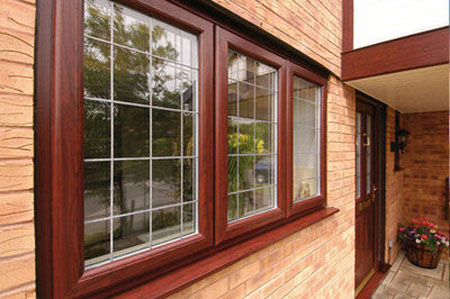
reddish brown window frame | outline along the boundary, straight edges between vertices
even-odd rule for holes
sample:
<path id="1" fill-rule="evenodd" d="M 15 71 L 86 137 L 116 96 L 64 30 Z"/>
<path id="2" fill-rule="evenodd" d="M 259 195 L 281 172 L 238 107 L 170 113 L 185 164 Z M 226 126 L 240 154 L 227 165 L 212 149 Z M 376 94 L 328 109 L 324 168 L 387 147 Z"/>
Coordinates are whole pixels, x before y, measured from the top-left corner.
<path id="1" fill-rule="evenodd" d="M 215 239 L 216 245 L 228 240 L 241 236 L 281 220 L 285 217 L 286 213 L 285 204 L 285 180 L 283 179 L 282 170 L 285 163 L 285 140 L 281 137 L 285 136 L 285 122 L 283 121 L 286 112 L 285 105 L 286 60 L 279 56 L 243 38 L 220 27 L 216 27 L 216 148 L 216 188 Z M 228 65 L 227 61 L 229 48 L 250 57 L 268 64 L 278 70 L 278 153 L 277 202 L 277 207 L 266 212 L 229 224 L 227 216 L 228 208 L 228 187 L 227 174 L 228 152 L 227 146 L 228 142 L 227 136 L 228 128 Z"/>
<path id="2" fill-rule="evenodd" d="M 83 122 L 84 116 L 83 93 L 83 0 L 42 0 L 37 3 L 39 25 L 37 29 L 36 72 L 36 202 L 37 274 L 38 295 L 43 298 L 108 296 L 132 289 L 139 285 L 148 287 L 158 294 L 168 294 L 181 286 L 250 254 L 254 248 L 261 248 L 302 228 L 336 213 L 337 209 L 319 209 L 325 205 L 326 175 L 325 147 L 326 143 L 326 113 L 325 102 L 326 80 L 324 71 L 317 72 L 298 66 L 296 74 L 307 80 L 322 85 L 322 97 L 321 190 L 322 198 L 307 206 L 290 207 L 292 184 L 292 178 L 287 170 L 291 135 L 289 135 L 290 87 L 289 82 L 295 66 L 283 55 L 262 46 L 250 37 L 239 35 L 227 26 L 219 27 L 215 20 L 167 1 L 133 0 L 114 0 L 120 3 L 199 35 L 200 68 L 199 101 L 200 164 L 199 179 L 199 235 L 85 271 L 83 252 L 83 180 Z M 278 208 L 229 225 L 227 221 L 227 145 L 226 140 L 227 130 L 227 89 L 226 60 L 229 45 L 234 50 L 269 64 L 279 70 L 278 145 Z M 172 280 L 172 284 L 167 289 L 157 282 Z M 195 266 L 196 275 L 181 274 L 188 270 Z M 224 257 L 219 254 L 230 250 L 234 253 Z M 210 259 L 219 258 L 211 267 Z"/>
<path id="3" fill-rule="evenodd" d="M 47 39 L 47 44 L 38 40 L 37 65 L 38 78 L 44 74 L 48 75 L 45 80 L 37 80 L 37 121 L 36 188 L 36 196 L 39 201 L 37 209 L 38 218 L 37 235 L 41 243 L 38 254 L 39 271 L 45 275 L 37 282 L 45 284 L 48 293 L 40 295 L 44 298 L 59 298 L 88 296 L 101 291 L 110 291 L 118 286 L 126 288 L 170 270 L 183 259 L 195 253 L 213 246 L 213 182 L 208 170 L 213 168 L 213 153 L 211 145 L 213 141 L 213 73 L 213 23 L 166 1 L 117 1 L 131 7 L 198 35 L 199 41 L 199 122 L 199 211 L 198 234 L 172 243 L 88 270 L 84 270 L 83 241 L 84 237 L 83 226 L 84 212 L 83 206 L 84 180 L 83 176 L 84 154 L 84 131 L 83 127 L 84 111 L 83 88 L 83 48 L 84 0 L 58 0 L 54 1 L 40 1 L 46 3 L 38 6 L 39 11 L 52 21 L 39 26 L 38 38 Z M 50 219 L 41 221 L 45 216 Z"/>
<path id="4" fill-rule="evenodd" d="M 287 138 L 286 173 L 287 189 L 286 193 L 287 207 L 287 211 L 288 217 L 301 216 L 326 205 L 326 149 L 326 86 L 327 82 L 325 78 L 320 76 L 313 72 L 295 63 L 289 62 L 287 68 L 287 97 L 288 101 L 287 106 L 287 127 L 286 134 Z M 294 76 L 298 77 L 321 86 L 321 102 L 320 113 L 321 119 L 320 142 L 320 194 L 311 198 L 295 202 L 293 200 L 293 112 L 293 83 Z"/>

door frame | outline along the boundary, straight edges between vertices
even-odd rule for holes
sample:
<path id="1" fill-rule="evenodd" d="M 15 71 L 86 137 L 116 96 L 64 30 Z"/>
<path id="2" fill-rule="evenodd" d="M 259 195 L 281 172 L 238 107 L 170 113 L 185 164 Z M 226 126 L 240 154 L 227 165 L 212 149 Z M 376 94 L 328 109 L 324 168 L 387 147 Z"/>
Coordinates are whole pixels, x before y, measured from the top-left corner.
<path id="1" fill-rule="evenodd" d="M 374 172 L 375 170 L 375 183 L 378 190 L 376 194 L 375 209 L 374 230 L 374 255 L 375 259 L 374 266 L 376 272 L 385 272 L 389 266 L 385 261 L 386 239 L 385 233 L 386 225 L 386 149 L 386 117 L 387 105 L 379 101 L 360 91 L 356 91 L 355 100 L 368 104 L 374 107 L 374 120 L 375 124 L 374 129 L 374 138 L 377 146 L 374 147 L 375 163 Z M 357 266 L 355 262 L 355 271 Z M 355 224 L 355 231 L 356 229 L 356 222 Z"/>

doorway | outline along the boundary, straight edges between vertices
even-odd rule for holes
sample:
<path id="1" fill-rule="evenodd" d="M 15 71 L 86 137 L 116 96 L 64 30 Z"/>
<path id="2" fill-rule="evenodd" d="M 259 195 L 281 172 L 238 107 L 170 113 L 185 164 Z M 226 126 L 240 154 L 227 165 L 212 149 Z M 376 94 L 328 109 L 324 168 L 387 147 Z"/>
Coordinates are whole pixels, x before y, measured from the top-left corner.
<path id="1" fill-rule="evenodd" d="M 385 213 L 384 206 L 385 140 L 385 106 L 379 102 L 369 97 L 357 92 L 355 127 L 356 137 L 356 170 L 355 215 L 355 276 L 356 296 L 361 291 L 377 271 L 382 271 L 382 265 L 384 265 L 384 217 Z"/>

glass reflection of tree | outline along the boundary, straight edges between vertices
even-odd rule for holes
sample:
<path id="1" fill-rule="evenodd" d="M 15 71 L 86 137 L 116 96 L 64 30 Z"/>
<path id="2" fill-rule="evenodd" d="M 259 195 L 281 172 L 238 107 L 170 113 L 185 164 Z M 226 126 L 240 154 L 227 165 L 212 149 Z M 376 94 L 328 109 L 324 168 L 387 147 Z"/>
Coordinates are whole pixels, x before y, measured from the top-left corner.
<path id="1" fill-rule="evenodd" d="M 251 123 L 240 122 L 239 127 L 239 135 L 235 129 L 228 132 L 228 153 L 237 153 L 237 148 L 239 144 L 239 152 L 242 153 L 269 154 L 268 145 L 264 141 L 270 141 L 270 137 L 272 133 L 270 125 L 253 125 L 252 119 L 247 119 Z M 239 159 L 239 168 L 237 164 L 237 158 L 228 160 L 228 191 L 233 192 L 238 191 L 238 186 L 243 186 L 247 177 L 246 172 L 253 171 L 252 176 L 256 175 L 254 167 L 262 159 L 266 158 L 255 156 L 255 160 L 251 159 Z M 228 200 L 232 202 L 228 204 L 228 219 L 236 219 L 238 215 L 237 206 L 238 203 L 237 196 L 229 196 Z M 229 114 L 236 114 L 238 102 L 236 98 L 229 97 Z M 242 200 L 239 200 L 239 212 L 243 212 L 248 204 L 245 200 L 254 201 L 253 195 Z M 228 56 L 228 65 L 231 66 L 238 63 L 239 55 L 234 53 Z M 229 120 L 229 126 L 237 126 L 233 122 Z M 264 78 L 269 75 L 263 73 L 259 78 Z M 234 78 L 240 74 L 233 73 Z M 256 82 L 259 81 L 257 75 Z M 259 99 L 255 98 L 253 100 L 257 101 Z"/>
<path id="2" fill-rule="evenodd" d="M 114 100 L 119 101 L 149 104 L 151 90 L 154 102 L 159 106 L 181 109 L 181 90 L 190 90 L 189 76 L 186 81 L 175 72 L 166 72 L 169 62 L 130 50 L 114 46 Z M 115 123 L 114 145 L 116 157 L 148 157 L 151 140 L 148 139 L 149 121 L 144 122 L 142 118 L 132 113 L 123 113 L 118 111 L 125 105 L 114 105 L 114 117 L 116 121 L 120 114 L 121 123 Z M 85 93 L 87 97 L 110 99 L 110 45 L 86 37 L 84 63 Z M 163 110 L 153 109 L 153 156 L 180 155 L 181 141 L 180 113 L 169 113 Z M 109 157 L 109 129 L 105 130 L 105 126 L 110 126 L 109 104 L 86 100 L 86 120 L 85 140 L 86 148 L 91 152 L 102 154 L 99 158 Z M 124 19 L 122 8 L 116 7 L 114 22 L 114 42 L 123 45 L 129 45 L 140 50 L 149 51 L 149 27 L 141 23 L 127 24 Z M 125 163 L 115 171 L 114 196 L 119 198 L 115 201 L 114 214 L 122 214 L 130 212 L 131 205 L 126 206 L 124 198 L 124 184 L 144 184 L 148 186 L 148 169 L 141 167 L 136 168 L 133 163 Z M 105 12 L 90 6 L 85 19 L 85 31 L 92 36 L 109 39 L 110 25 L 110 18 Z M 152 30 L 152 44 L 156 46 L 152 50 L 154 55 L 175 61 L 179 54 L 172 44 L 159 45 L 158 41 L 167 34 L 163 27 L 155 26 Z M 104 181 L 93 173 L 85 178 L 86 184 L 92 192 L 109 192 L 104 186 Z M 166 213 L 154 221 L 157 225 L 153 230 L 166 227 L 180 217 L 175 214 L 171 216 Z M 125 235 L 132 229 L 129 217 L 122 217 L 121 226 L 113 232 L 115 239 Z M 184 129 L 191 132 L 184 143 L 192 145 L 192 125 Z M 168 82 L 175 82 L 180 79 L 181 85 L 169 87 Z M 191 182 L 186 181 L 184 185 L 192 190 Z M 150 62 L 152 58 L 152 79 L 150 75 Z M 178 165 L 178 171 L 176 175 L 180 175 L 181 165 Z M 105 198 L 105 194 L 99 194 L 99 198 Z M 99 237 L 99 242 L 106 241 Z M 127 174 L 125 182 L 123 173 Z M 127 135 L 126 142 L 122 137 Z M 142 137 L 147 137 L 143 143 Z M 170 181 L 168 176 L 165 180 Z"/>

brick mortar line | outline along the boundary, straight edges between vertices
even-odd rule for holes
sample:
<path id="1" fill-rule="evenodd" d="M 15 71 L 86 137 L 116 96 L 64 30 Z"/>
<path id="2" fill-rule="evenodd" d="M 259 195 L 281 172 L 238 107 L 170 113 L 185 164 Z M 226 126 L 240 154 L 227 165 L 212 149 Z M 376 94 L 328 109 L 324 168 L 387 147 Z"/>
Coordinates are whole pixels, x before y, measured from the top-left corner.
<path id="1" fill-rule="evenodd" d="M 338 49 L 342 49 L 342 36 L 339 36 L 334 33 L 328 26 L 325 26 L 323 22 L 321 22 L 314 17 L 316 16 L 311 16 L 307 11 L 306 7 L 303 7 L 299 6 L 297 2 L 293 1 L 291 2 L 297 7 L 301 9 L 306 13 L 304 14 L 309 14 L 312 20 L 313 19 L 314 20 L 313 25 L 311 25 L 307 21 L 307 25 L 311 28 L 313 32 L 323 37 L 325 36 L 319 31 L 313 26 L 315 24 L 320 26 L 325 29 L 325 31 L 331 34 L 338 42 L 339 43 L 335 45 Z M 293 15 L 300 21 L 304 19 L 294 11 L 292 11 Z M 341 32 L 341 30 L 335 26 L 333 22 L 328 23 L 332 25 L 329 27 L 334 27 L 337 31 Z M 286 8 L 284 9 L 291 10 L 281 2 L 280 5 L 281 5 Z M 331 44 L 335 44 L 331 42 L 330 40 Z"/>
<path id="2" fill-rule="evenodd" d="M 31 258 L 35 259 L 35 250 L 32 250 L 24 253 L 6 257 L 0 257 L 0 264 L 7 262 L 21 260 L 25 260 L 29 258 Z"/>
<path id="3" fill-rule="evenodd" d="M 317 10 L 317 14 L 319 14 L 323 16 L 323 18 L 332 21 L 330 19 L 334 18 L 337 22 L 338 24 L 342 22 L 343 21 L 338 19 L 333 13 L 323 5 L 322 6 L 327 10 L 328 10 L 329 14 L 332 18 L 327 17 L 323 12 L 322 10 L 318 9 Z M 294 3 L 296 3 L 298 7 L 303 8 L 310 16 L 316 20 L 316 19 L 313 12 L 306 8 L 306 6 L 304 9 L 298 1 L 294 1 Z M 342 32 L 342 31 L 339 27 L 335 25 L 337 23 L 333 22 L 329 22 L 334 25 L 338 31 Z M 310 1 L 306 1 L 309 2 L 311 6 L 315 8 L 317 4 L 310 3 L 312 2 Z M 320 0 L 319 3 L 321 3 Z"/>
<path id="4" fill-rule="evenodd" d="M 328 63 L 334 66 L 335 68 L 340 70 L 341 68 L 340 64 L 337 64 L 331 61 L 327 58 L 318 53 L 309 46 L 303 43 L 301 43 L 302 45 L 310 51 Z M 268 28 L 266 27 L 269 26 L 284 36 L 287 37 L 292 40 L 298 40 L 298 39 L 289 35 L 288 35 L 277 27 L 269 23 L 267 23 L 265 28 L 262 29 Z M 248 10 L 244 7 L 243 7 L 237 3 L 232 3 L 240 9 L 243 10 L 247 11 Z M 262 24 L 263 22 L 260 18 L 256 17 L 255 19 L 260 23 Z M 336 57 L 338 61 L 340 61 L 340 57 Z M 286 42 L 283 38 L 277 37 L 279 38 Z M 262 27 L 260 25 L 256 24 L 258 27 Z M 303 31 L 299 31 L 301 32 L 305 35 Z M 298 51 L 298 47 L 293 47 L 296 48 Z M 317 59 L 313 58 L 313 59 L 317 61 Z M 317 43 L 316 41 L 313 42 Z M 275 35 L 272 33 L 271 33 L 271 34 Z"/>
<path id="5" fill-rule="evenodd" d="M 347 115 L 340 113 L 328 110 L 327 113 L 328 114 L 330 114 L 343 117 L 346 119 L 348 119 L 355 120 L 356 118 L 356 116 L 352 117 L 349 113 L 349 115 Z"/>
<path id="6" fill-rule="evenodd" d="M 33 72 L 32 77 L 33 75 L 33 78 L 23 78 L 29 80 L 34 78 L 34 64 L 30 64 L 21 62 L 8 60 L 4 59 L 0 59 L 0 63 L 1 62 L 8 64 L 19 65 L 29 67 L 26 69 L 32 70 Z"/>
<path id="7" fill-rule="evenodd" d="M 339 70 L 341 70 L 341 68 L 340 64 L 336 64 L 335 62 L 330 61 L 330 60 L 311 48 L 303 43 L 301 43 L 305 48 L 313 54 L 318 56 L 316 57 L 313 57 L 310 55 L 313 60 L 322 64 L 329 64 L 333 66 L 335 68 Z M 293 38 L 288 35 L 279 29 L 279 28 L 269 24 L 266 24 L 269 26 L 273 28 L 284 36 L 290 38 L 288 39 L 298 40 L 295 38 Z M 318 61 L 317 57 L 324 60 L 323 61 L 327 63 L 325 63 Z M 278 38 L 286 42 L 283 38 L 279 37 Z M 294 48 L 295 48 L 300 51 L 295 45 Z M 273 35 L 275 35 L 273 33 L 269 32 L 270 33 Z M 335 69 L 333 72 L 336 71 Z M 301 51 L 301 52 L 305 52 L 303 51 Z"/>
<path id="8" fill-rule="evenodd" d="M 311 242 L 322 243 L 322 245 L 315 249 L 321 248 L 322 246 L 326 246 L 327 243 L 339 237 L 341 233 L 338 233 L 327 242 L 319 242 L 320 240 L 320 236 L 313 240 Z M 287 256 L 284 257 L 279 261 L 273 265 L 269 268 L 265 269 L 265 271 L 266 271 L 278 265 L 291 255 L 294 256 L 296 252 L 292 252 Z M 247 295 L 249 296 L 260 291 L 271 282 L 274 280 L 273 278 L 258 288 L 253 292 Z M 311 249 L 311 251 L 300 259 L 296 261 L 294 262 L 297 263 L 308 257 L 310 255 L 314 253 L 314 249 Z M 288 267 L 284 269 L 279 273 L 274 277 L 278 277 L 285 274 L 285 272 L 290 268 L 288 265 Z M 289 244 L 285 244 L 286 247 Z M 259 260 L 263 258 L 262 256 Z M 246 280 L 247 282 L 250 278 Z M 268 255 L 270 254 L 269 252 Z M 275 289 L 274 292 L 276 291 Z"/>
<path id="9" fill-rule="evenodd" d="M 31 3 L 23 0 L 15 0 L 17 1 L 30 6 L 35 8 L 36 6 L 36 4 L 35 3 Z"/>
<path id="10" fill-rule="evenodd" d="M 28 100 L 34 100 L 34 94 L 29 95 L 27 94 L 14 93 L 8 92 L 0 91 L 0 96 L 3 96 L 3 98 L 0 98 L 0 102 L 7 102 L 6 99 L 10 99 L 4 97 L 16 97 L 22 98 Z M 29 107 L 33 108 L 34 107 L 34 103 L 33 101 L 30 105 L 22 106 L 19 105 L 19 107 Z M 16 103 L 12 102 L 8 102 L 9 105 L 10 104 L 14 105 Z M 11 98 L 10 100 L 16 100 Z"/>
<path id="11" fill-rule="evenodd" d="M 0 290 L 0 297 L 12 296 L 20 292 L 24 292 L 31 291 L 35 290 L 36 286 L 35 281 L 34 281 L 26 283 L 3 290 Z"/>
<path id="12" fill-rule="evenodd" d="M 275 277 L 275 278 L 271 279 L 267 282 L 246 296 L 251 296 L 256 293 L 260 291 L 277 277 L 278 277 L 285 274 L 291 267 L 290 268 L 289 266 L 278 273 Z M 293 265 L 298 263 L 302 261 L 306 258 L 313 254 L 314 254 L 315 250 L 317 250 L 322 247 L 327 245 L 327 243 L 331 242 L 337 238 L 342 234 L 338 234 L 335 236 L 326 242 L 325 242 L 320 246 L 313 249 L 306 255 L 304 256 L 300 259 L 296 261 Z M 289 257 L 287 256 L 280 260 L 280 261 L 269 268 L 267 270 L 274 267 L 284 261 L 284 260 Z M 300 274 L 303 271 L 300 271 L 289 280 L 284 282 L 284 284 L 285 284 L 293 279 L 295 279 L 296 275 Z M 315 240 L 312 242 L 317 242 L 320 240 L 319 238 Z M 277 289 L 272 292 L 269 296 L 278 290 L 279 289 Z M 294 256 L 294 253 L 289 254 L 293 256 Z M 329 252 L 328 250 L 325 254 Z"/>
<path id="13" fill-rule="evenodd" d="M 321 267 L 316 271 L 305 278 L 300 284 L 296 285 L 295 286 L 295 281 L 294 281 L 294 285 L 295 287 L 285 296 L 287 296 L 293 292 L 298 288 L 308 281 L 308 279 L 310 279 L 316 276 L 319 271 L 320 273 L 320 269 L 325 267 L 327 265 L 324 265 Z M 350 250 L 350 251 L 342 253 L 342 251 L 339 251 L 334 255 L 330 257 L 331 260 L 336 259 L 334 258 L 340 254 L 341 254 L 344 256 L 351 254 L 352 250 Z M 341 235 L 345 233 L 346 231 L 343 232 L 335 237 L 336 238 Z M 290 280 L 294 279 L 295 280 L 296 275 Z M 301 273 L 300 271 L 297 275 Z M 351 229 L 353 228 L 348 228 Z M 330 242 L 332 241 L 327 241 Z"/>
<path id="14" fill-rule="evenodd" d="M 0 158 L 0 162 L 9 161 L 13 161 L 18 163 L 20 162 L 27 163 L 31 162 L 34 163 L 34 161 L 33 157 L 26 158 L 20 157 L 22 158 Z"/>
<path id="15" fill-rule="evenodd" d="M 257 0 L 258 4 L 259 3 L 271 12 L 280 18 L 285 20 L 286 22 L 294 27 L 301 21 L 301 19 L 295 12 L 291 11 L 291 12 L 295 18 L 297 20 L 294 20 L 295 24 L 292 24 L 277 12 L 270 7 L 269 7 Z M 340 59 L 341 57 L 340 55 L 336 55 L 333 51 L 331 51 L 326 47 L 318 42 L 315 38 L 309 35 L 309 34 L 302 30 L 297 30 L 300 32 L 305 36 L 312 40 L 313 42 L 317 43 L 320 48 L 336 57 Z M 324 38 L 339 51 L 341 49 L 339 41 L 338 40 L 338 44 L 335 44 L 318 32 L 314 27 L 307 23 L 307 26 L 315 33 Z M 287 7 L 280 2 L 279 5 L 283 6 L 285 9 L 290 11 Z M 322 25 L 322 23 L 319 23 L 320 26 L 321 24 L 328 32 L 329 30 Z M 330 32 L 333 36 L 337 38 L 331 30 Z M 290 36 L 294 39 L 295 37 Z"/>
<path id="16" fill-rule="evenodd" d="M 302 3 L 298 3 L 300 2 L 294 0 L 293 2 L 298 8 L 303 9 L 306 13 L 307 14 L 318 23 L 323 23 L 317 19 L 313 12 L 306 8 L 306 6 L 302 6 Z M 329 21 L 329 24 L 335 29 L 340 32 L 342 32 L 342 28 L 336 24 L 339 24 L 343 21 L 336 19 L 338 21 L 337 23 L 330 20 L 333 18 L 330 18 L 324 15 L 322 11 L 318 10 L 316 11 L 319 11 L 323 18 Z M 309 1 L 308 2 L 312 5 L 310 6 L 314 7 L 316 6 Z M 342 42 L 342 37 L 340 37 L 340 38 Z M 330 15 L 332 16 L 331 12 Z M 333 7 L 335 7 L 334 4 Z"/>
<path id="17" fill-rule="evenodd" d="M 29 30 L 33 30 L 33 33 L 31 33 L 16 29 L 8 27 L 0 26 L 0 31 L 3 30 L 10 33 L 15 33 L 25 35 L 29 37 L 35 37 L 35 22 L 33 27 L 31 27 L 27 25 L 20 24 L 13 20 L 13 19 L 10 18 L 8 19 L 18 25 L 28 28 Z M 17 0 L 15 1 L 19 1 L 21 0 Z"/>
<path id="18" fill-rule="evenodd" d="M 12 228 L 12 229 L 16 228 L 20 228 L 30 224 L 34 224 L 34 220 L 27 220 L 29 221 L 25 221 L 8 224 L 4 224 L 0 225 L 0 230 L 4 229 L 8 229 Z M 35 209 L 30 209 L 25 212 L 33 211 Z M 0 215 L 0 218 L 4 217 L 6 215 Z"/>
<path id="19" fill-rule="evenodd" d="M 29 63 L 18 61 L 9 60 L 5 59 L 0 59 L 0 62 L 3 62 L 16 64 L 29 67 L 32 68 L 34 67 L 34 64 L 33 63 Z M 34 58 L 33 59 L 34 61 Z"/>
<path id="20" fill-rule="evenodd" d="M 34 186 L 33 188 L 25 189 L 14 190 L 2 191 L 0 189 L 0 195 L 6 194 L 23 193 L 34 193 Z"/>

